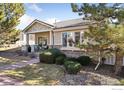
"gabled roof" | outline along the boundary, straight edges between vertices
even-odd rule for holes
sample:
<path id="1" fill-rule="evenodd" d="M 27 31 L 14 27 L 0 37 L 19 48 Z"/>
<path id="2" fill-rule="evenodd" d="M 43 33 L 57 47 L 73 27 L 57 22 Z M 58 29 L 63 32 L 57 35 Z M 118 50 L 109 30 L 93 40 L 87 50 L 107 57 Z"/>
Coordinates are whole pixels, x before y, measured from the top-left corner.
<path id="1" fill-rule="evenodd" d="M 54 26 L 45 22 L 35 19 L 35 20 L 30 23 L 23 31 L 25 31 L 31 27 L 34 23 L 39 23 L 43 25 L 45 25 L 51 28 L 55 27 Z"/>
<path id="2" fill-rule="evenodd" d="M 72 27 L 85 26 L 91 24 L 95 24 L 96 22 L 95 21 L 85 20 L 82 18 L 77 18 L 79 19 L 74 19 L 68 20 L 57 22 L 52 25 L 42 21 L 36 19 L 27 26 L 23 31 L 25 31 L 30 28 L 33 24 L 37 22 L 38 23 L 43 24 L 41 25 L 45 25 L 51 28 L 59 29 L 63 28 L 67 28 L 70 27 L 68 28 Z"/>

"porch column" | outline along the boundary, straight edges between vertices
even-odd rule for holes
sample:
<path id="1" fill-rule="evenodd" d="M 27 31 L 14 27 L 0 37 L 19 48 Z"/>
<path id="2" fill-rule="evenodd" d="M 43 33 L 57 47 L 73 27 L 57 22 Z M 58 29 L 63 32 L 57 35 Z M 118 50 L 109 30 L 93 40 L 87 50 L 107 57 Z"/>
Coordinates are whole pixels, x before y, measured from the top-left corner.
<path id="1" fill-rule="evenodd" d="M 23 33 L 23 37 L 22 48 L 21 50 L 24 51 L 28 52 L 26 51 L 28 51 L 27 46 L 28 44 L 29 46 L 29 35 L 27 33 Z"/>
<path id="2" fill-rule="evenodd" d="M 36 45 L 35 38 L 35 34 L 33 33 L 28 33 L 28 38 L 27 36 L 28 40 L 27 38 L 28 42 L 28 44 L 29 44 L 31 48 L 31 52 L 35 52 L 36 50 L 36 48 L 35 43 Z"/>
<path id="3" fill-rule="evenodd" d="M 26 37 L 26 45 L 29 45 L 29 34 L 27 32 Z"/>
<path id="4" fill-rule="evenodd" d="M 50 31 L 50 47 L 52 47 L 53 43 L 52 35 L 52 31 Z"/>

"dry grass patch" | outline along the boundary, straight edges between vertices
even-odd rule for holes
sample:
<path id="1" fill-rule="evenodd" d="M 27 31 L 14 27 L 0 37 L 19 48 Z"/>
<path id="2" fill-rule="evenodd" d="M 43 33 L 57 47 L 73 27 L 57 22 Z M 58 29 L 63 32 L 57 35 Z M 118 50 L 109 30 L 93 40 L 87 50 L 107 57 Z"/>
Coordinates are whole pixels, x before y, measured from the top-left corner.
<path id="1" fill-rule="evenodd" d="M 1 74 L 4 74 L 12 78 L 13 78 L 23 81 L 24 84 L 27 85 L 57 85 L 59 83 L 59 79 L 63 77 L 64 73 L 64 72 L 63 68 L 54 64 L 45 64 L 37 63 L 39 64 L 35 64 L 21 68 L 19 68 L 15 70 L 9 70 L 1 71 Z"/>
<path id="2" fill-rule="evenodd" d="M 16 61 L 12 60 L 2 57 L 0 57 L 0 66 L 8 65 L 16 63 Z"/>

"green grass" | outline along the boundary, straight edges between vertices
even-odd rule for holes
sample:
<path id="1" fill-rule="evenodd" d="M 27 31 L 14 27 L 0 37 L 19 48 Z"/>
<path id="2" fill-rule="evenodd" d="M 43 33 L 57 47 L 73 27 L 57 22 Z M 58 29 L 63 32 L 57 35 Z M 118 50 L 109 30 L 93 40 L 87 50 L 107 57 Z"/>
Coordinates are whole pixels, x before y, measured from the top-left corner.
<path id="1" fill-rule="evenodd" d="M 4 74 L 13 78 L 20 80 L 25 84 L 23 85 L 57 85 L 59 83 L 59 79 L 62 78 L 63 74 L 64 76 L 64 72 L 63 68 L 60 67 L 60 66 L 52 64 L 45 64 L 37 63 L 39 64 L 35 64 L 21 68 L 14 70 L 9 70 L 1 71 L 1 74 Z"/>

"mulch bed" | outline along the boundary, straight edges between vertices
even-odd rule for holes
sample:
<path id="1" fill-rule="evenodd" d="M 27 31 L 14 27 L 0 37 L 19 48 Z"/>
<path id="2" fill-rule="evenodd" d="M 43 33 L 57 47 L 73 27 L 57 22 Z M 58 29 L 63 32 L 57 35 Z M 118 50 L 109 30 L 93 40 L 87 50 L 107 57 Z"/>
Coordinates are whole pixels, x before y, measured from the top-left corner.
<path id="1" fill-rule="evenodd" d="M 82 68 L 80 72 L 76 75 L 73 75 L 65 73 L 64 77 L 60 80 L 60 84 L 63 85 L 120 85 L 119 78 L 120 80 L 120 77 L 115 75 L 114 72 L 114 66 L 110 65 L 103 65 L 99 66 L 97 70 L 96 71 L 94 70 L 96 65 L 95 64 L 91 64 L 88 66 L 82 66 Z"/>
<path id="2" fill-rule="evenodd" d="M 96 73 L 102 75 L 108 76 L 114 78 L 120 79 L 124 78 L 124 67 L 122 67 L 122 71 L 117 75 L 115 75 L 114 66 L 115 65 L 108 65 L 104 64 L 100 65 L 96 71 L 95 72 L 95 68 L 96 64 L 91 64 L 88 66 L 83 66 L 82 69 L 84 71 Z"/>
<path id="3" fill-rule="evenodd" d="M 99 66 L 97 70 L 95 70 L 96 64 L 92 64 L 88 66 L 83 66 L 82 69 L 84 71 L 96 73 L 107 76 L 113 77 L 117 77 L 114 73 L 114 66 L 112 65 L 106 65 L 104 64 Z"/>

